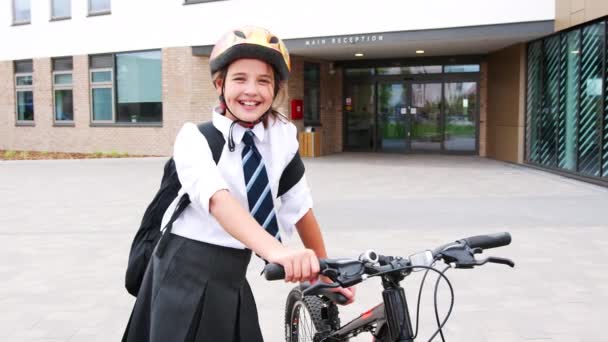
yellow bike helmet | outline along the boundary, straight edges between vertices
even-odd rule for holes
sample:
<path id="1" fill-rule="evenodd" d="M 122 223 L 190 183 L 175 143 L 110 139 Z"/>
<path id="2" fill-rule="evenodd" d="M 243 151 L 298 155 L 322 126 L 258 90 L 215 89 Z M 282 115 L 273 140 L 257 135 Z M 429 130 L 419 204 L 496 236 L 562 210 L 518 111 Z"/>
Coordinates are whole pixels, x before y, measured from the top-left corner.
<path id="1" fill-rule="evenodd" d="M 260 59 L 272 65 L 282 81 L 288 80 L 290 69 L 290 59 L 288 51 L 283 42 L 276 36 L 269 31 L 263 28 L 254 26 L 244 26 L 230 31 L 223 35 L 215 45 L 210 56 L 210 70 L 212 75 L 237 59 L 246 58 Z"/>

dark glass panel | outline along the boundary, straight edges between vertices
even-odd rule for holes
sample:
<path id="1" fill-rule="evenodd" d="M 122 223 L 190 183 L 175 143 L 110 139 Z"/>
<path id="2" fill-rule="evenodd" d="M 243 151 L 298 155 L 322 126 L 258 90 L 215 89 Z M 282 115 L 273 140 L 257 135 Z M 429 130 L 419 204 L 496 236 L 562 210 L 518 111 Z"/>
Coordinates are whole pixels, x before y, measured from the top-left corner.
<path id="1" fill-rule="evenodd" d="M 583 28 L 582 49 L 581 78 L 581 110 L 579 122 L 579 137 L 578 148 L 579 158 L 578 171 L 586 175 L 595 176 L 599 176 L 600 166 L 600 138 L 598 131 L 600 119 L 603 114 L 602 101 L 601 97 L 603 85 L 603 69 L 604 29 L 605 23 L 601 22 Z"/>

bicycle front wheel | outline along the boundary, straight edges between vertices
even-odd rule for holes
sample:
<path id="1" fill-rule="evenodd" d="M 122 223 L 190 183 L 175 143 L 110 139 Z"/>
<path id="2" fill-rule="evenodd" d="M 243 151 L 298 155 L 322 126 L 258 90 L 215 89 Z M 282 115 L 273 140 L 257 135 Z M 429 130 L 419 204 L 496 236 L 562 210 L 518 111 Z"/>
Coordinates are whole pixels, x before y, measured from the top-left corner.
<path id="1" fill-rule="evenodd" d="M 335 304 L 316 296 L 302 296 L 301 292 L 298 288 L 294 288 L 288 295 L 285 312 L 285 333 L 287 342 L 320 342 L 334 330 L 339 327 L 338 309 Z"/>

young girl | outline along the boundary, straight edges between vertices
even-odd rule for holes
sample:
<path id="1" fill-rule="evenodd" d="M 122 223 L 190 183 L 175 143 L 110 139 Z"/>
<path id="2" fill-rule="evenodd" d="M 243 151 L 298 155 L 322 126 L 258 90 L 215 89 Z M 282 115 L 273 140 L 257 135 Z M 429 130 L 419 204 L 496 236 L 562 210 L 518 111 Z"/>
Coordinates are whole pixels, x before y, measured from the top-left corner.
<path id="1" fill-rule="evenodd" d="M 154 255 L 147 270 L 123 341 L 136 342 L 210 341 L 219 342 L 245 341 L 254 342 L 262 341 L 255 302 L 245 276 L 252 252 L 269 262 L 279 263 L 285 268 L 286 282 L 315 281 L 319 271 L 318 258 L 327 257 L 320 229 L 312 210 L 312 201 L 305 176 L 280 197 L 280 207 L 275 207 L 274 202 L 282 172 L 297 152 L 296 127 L 271 107 L 283 90 L 290 71 L 289 55 L 282 41 L 266 30 L 258 27 L 243 27 L 226 33 L 215 46 L 209 60 L 212 77 L 220 102 L 213 114 L 213 124 L 222 134 L 226 142 L 216 165 L 208 143 L 195 124 L 186 123 L 179 132 L 174 147 L 174 161 L 182 187 L 177 198 L 164 214 L 163 227 L 174 211 L 179 198 L 186 193 L 192 202 L 174 223 L 165 251 L 160 258 Z M 281 244 L 278 228 L 279 222 L 289 234 L 295 227 L 307 249 L 296 250 L 288 249 Z M 355 292 L 350 289 L 339 289 L 352 302 Z"/>

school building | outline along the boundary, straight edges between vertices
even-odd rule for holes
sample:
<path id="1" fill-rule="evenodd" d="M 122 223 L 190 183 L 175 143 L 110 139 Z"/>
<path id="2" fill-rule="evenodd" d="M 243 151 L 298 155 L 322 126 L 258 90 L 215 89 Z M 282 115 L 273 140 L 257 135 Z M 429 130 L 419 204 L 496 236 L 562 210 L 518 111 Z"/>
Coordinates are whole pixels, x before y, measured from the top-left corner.
<path id="1" fill-rule="evenodd" d="M 608 3 L 604 0 L 547 0 L 369 1 L 191 0 L 165 1 L 105 0 L 72 1 L 68 0 L 6 0 L 0 10 L 0 150 L 27 150 L 80 152 L 124 152 L 148 155 L 170 155 L 177 130 L 187 121 L 201 122 L 209 119 L 217 100 L 208 69 L 208 58 L 215 40 L 228 29 L 248 24 L 266 27 L 284 40 L 292 56 L 292 72 L 288 87 L 288 98 L 279 107 L 299 128 L 302 154 L 318 156 L 347 151 L 398 153 L 468 154 L 525 164 L 608 185 L 608 50 L 607 37 Z"/>

